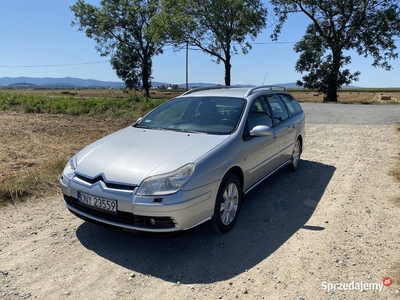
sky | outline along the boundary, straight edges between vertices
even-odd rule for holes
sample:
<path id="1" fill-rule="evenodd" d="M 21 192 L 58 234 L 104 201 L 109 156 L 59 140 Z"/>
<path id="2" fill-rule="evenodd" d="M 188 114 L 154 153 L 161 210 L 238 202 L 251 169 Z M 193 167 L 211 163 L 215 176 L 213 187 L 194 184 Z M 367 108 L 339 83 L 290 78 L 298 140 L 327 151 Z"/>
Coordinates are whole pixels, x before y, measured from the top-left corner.
<path id="1" fill-rule="evenodd" d="M 76 27 L 70 26 L 74 16 L 69 7 L 74 4 L 76 0 L 1 0 L 0 19 L 1 42 L 0 51 L 0 77 L 54 77 L 58 78 L 73 77 L 106 81 L 121 81 L 116 75 L 106 57 L 102 57 L 95 49 L 95 43 Z M 270 25 L 260 33 L 255 41 L 251 41 L 253 49 L 246 55 L 240 54 L 232 57 L 231 85 L 249 84 L 256 85 L 294 82 L 303 76 L 293 69 L 299 55 L 293 51 L 294 44 L 301 39 L 309 22 L 303 14 L 290 15 L 277 44 L 269 39 L 273 29 Z M 400 87 L 400 58 L 391 62 L 393 69 L 389 71 L 372 67 L 372 58 L 365 58 L 352 52 L 352 62 L 348 67 L 352 72 L 360 71 L 361 75 L 358 82 L 352 84 L 361 87 Z M 185 83 L 186 54 L 184 50 L 177 52 L 171 47 L 165 47 L 164 53 L 153 59 L 153 81 L 175 84 Z M 197 50 L 189 50 L 189 82 L 203 82 L 215 84 L 224 84 L 224 65 L 214 63 L 212 57 Z M 98 6 L 101 0 L 86 0 L 90 3 Z M 400 37 L 395 42 L 400 52 Z"/>

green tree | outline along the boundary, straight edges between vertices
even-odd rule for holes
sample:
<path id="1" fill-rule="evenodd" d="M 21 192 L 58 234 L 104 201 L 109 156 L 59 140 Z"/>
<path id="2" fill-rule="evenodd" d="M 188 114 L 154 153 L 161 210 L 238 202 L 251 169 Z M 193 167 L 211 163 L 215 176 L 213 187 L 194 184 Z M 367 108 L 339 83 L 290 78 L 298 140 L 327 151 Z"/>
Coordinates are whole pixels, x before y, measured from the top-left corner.
<path id="1" fill-rule="evenodd" d="M 99 7 L 87 3 L 83 0 L 78 0 L 75 4 L 70 7 L 75 16 L 72 25 L 79 27 L 79 31 L 84 31 L 87 37 L 94 39 L 96 43 L 96 50 L 103 56 L 111 56 L 111 63 L 117 74 L 120 78 L 124 80 L 128 88 L 137 85 L 141 78 L 143 88 L 149 97 L 150 82 L 152 69 L 152 58 L 162 52 L 163 43 L 161 39 L 155 40 L 149 29 L 151 25 L 151 21 L 160 11 L 160 0 L 102 0 Z"/>
<path id="2" fill-rule="evenodd" d="M 243 54 L 247 54 L 251 48 L 249 40 L 254 40 L 258 34 L 266 25 L 266 19 L 267 11 L 261 0 L 162 0 L 162 10 L 161 14 L 157 16 L 155 23 L 158 24 L 153 29 L 158 37 L 163 41 L 164 38 L 178 49 L 186 44 L 202 51 L 214 57 L 217 64 L 223 61 L 225 69 L 225 85 L 231 86 L 231 57 L 239 53 L 238 46 Z"/>
<path id="3" fill-rule="evenodd" d="M 130 89 L 138 89 L 141 85 L 142 72 L 141 71 L 140 58 L 135 51 L 127 46 L 120 45 L 114 52 L 111 57 L 110 62 L 118 77 L 122 79 L 125 83 L 125 86 Z M 150 63 L 146 64 L 146 67 L 150 69 L 151 73 L 151 60 Z"/>
<path id="4" fill-rule="evenodd" d="M 330 1 L 308 0 L 270 0 L 274 7 L 274 14 L 277 20 L 272 39 L 277 40 L 290 13 L 303 13 L 312 21 L 308 26 L 304 36 L 299 42 L 295 44 L 294 49 L 300 55 L 295 67 L 296 71 L 307 74 L 297 83 L 307 88 L 316 89 L 326 94 L 326 101 L 337 101 L 337 91 L 341 86 L 358 80 L 360 72 L 351 73 L 349 69 L 343 68 L 351 62 L 351 56 L 345 53 L 349 50 L 354 50 L 360 55 L 373 58 L 373 66 L 391 70 L 389 61 L 398 57 L 394 37 L 400 35 L 400 18 L 399 1 L 381 0 L 340 0 Z"/>

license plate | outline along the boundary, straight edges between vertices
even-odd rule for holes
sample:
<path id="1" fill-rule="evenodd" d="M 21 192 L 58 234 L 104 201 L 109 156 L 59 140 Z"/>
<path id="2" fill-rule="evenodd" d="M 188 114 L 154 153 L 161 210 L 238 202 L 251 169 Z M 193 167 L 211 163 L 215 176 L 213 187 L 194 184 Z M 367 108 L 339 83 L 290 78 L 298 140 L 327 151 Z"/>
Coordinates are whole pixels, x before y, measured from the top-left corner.
<path id="1" fill-rule="evenodd" d="M 78 201 L 83 204 L 88 205 L 101 210 L 105 210 L 111 212 L 117 212 L 117 200 L 110 199 L 99 197 L 92 195 L 80 192 L 78 192 Z"/>

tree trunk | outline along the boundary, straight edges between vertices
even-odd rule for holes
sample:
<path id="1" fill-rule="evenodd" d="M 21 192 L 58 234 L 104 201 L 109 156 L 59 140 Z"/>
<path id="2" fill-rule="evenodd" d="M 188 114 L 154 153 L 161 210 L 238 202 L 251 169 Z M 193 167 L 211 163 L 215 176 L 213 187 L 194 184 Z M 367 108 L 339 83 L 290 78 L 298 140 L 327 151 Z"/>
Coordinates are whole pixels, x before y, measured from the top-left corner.
<path id="1" fill-rule="evenodd" d="M 328 90 L 325 99 L 325 101 L 333 102 L 337 102 L 338 101 L 337 96 L 337 79 L 336 81 L 332 78 L 330 78 L 328 85 Z"/>
<path id="2" fill-rule="evenodd" d="M 148 75 L 146 79 L 144 75 L 143 74 L 142 85 L 143 83 L 143 88 L 145 91 L 145 96 L 149 98 L 150 98 L 150 92 L 149 94 L 150 86 L 149 81 L 149 77 Z"/>
<path id="3" fill-rule="evenodd" d="M 231 84 L 231 66 L 230 61 L 231 57 L 230 54 L 226 54 L 226 59 L 224 60 L 225 72 L 225 84 L 226 86 L 230 86 Z"/>
<path id="4" fill-rule="evenodd" d="M 149 89 L 150 91 L 150 86 L 149 82 L 151 74 L 151 63 L 150 63 L 146 60 L 144 60 L 142 67 L 142 82 L 143 88 L 145 91 L 145 96 L 149 98 L 150 98 L 150 94 Z"/>
<path id="5" fill-rule="evenodd" d="M 333 102 L 337 102 L 338 101 L 337 96 L 337 91 L 339 87 L 338 84 L 338 79 L 341 63 L 342 51 L 339 44 L 334 44 L 332 48 L 332 55 L 333 59 L 332 62 L 332 68 L 329 75 L 328 76 L 328 82 L 327 93 L 325 99 L 325 101 Z"/>

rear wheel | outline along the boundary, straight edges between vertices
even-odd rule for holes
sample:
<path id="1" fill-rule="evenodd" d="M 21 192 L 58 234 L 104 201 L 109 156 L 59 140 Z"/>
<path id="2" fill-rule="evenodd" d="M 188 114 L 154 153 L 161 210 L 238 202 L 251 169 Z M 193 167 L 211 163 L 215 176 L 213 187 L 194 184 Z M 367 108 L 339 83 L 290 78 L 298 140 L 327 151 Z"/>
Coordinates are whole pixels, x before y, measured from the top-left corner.
<path id="1" fill-rule="evenodd" d="M 300 158 L 302 150 L 302 147 L 300 139 L 297 139 L 294 146 L 291 161 L 291 168 L 293 171 L 297 170 L 300 162 Z"/>
<path id="2" fill-rule="evenodd" d="M 215 206 L 213 220 L 214 229 L 218 232 L 225 233 L 232 229 L 238 217 L 239 212 L 242 200 L 242 192 L 240 182 L 236 176 L 232 174 L 227 174 L 222 181 L 218 191 Z"/>

